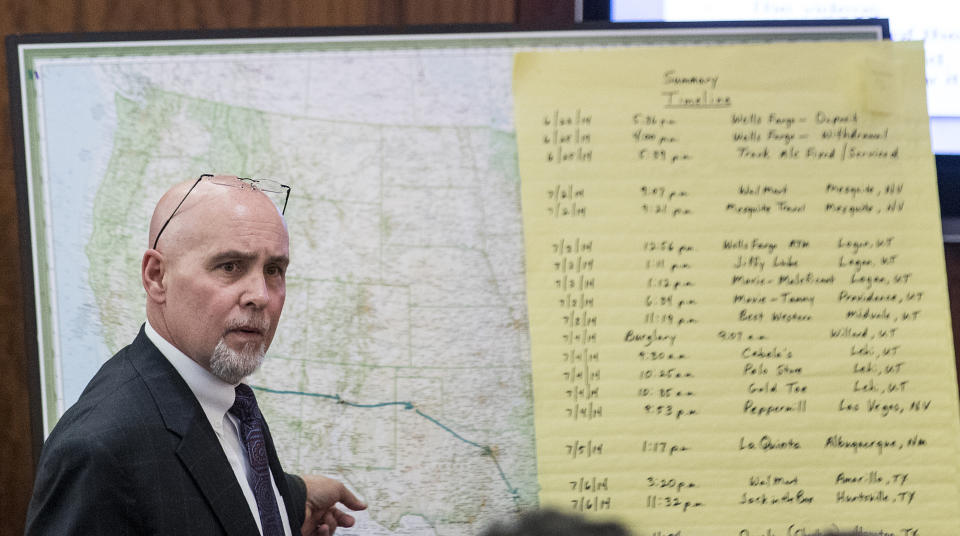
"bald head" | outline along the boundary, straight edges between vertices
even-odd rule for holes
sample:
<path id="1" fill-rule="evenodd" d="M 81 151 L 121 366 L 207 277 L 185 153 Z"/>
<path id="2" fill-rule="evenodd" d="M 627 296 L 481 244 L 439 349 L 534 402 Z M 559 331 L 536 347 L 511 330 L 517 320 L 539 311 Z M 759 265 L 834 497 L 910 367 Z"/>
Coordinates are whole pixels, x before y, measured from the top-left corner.
<path id="1" fill-rule="evenodd" d="M 142 279 L 147 295 L 147 319 L 156 332 L 185 354 L 230 384 L 253 371 L 260 362 L 247 356 L 262 356 L 272 339 L 285 298 L 285 273 L 289 257 L 288 234 L 280 211 L 269 197 L 233 176 L 206 176 L 173 186 L 159 201 L 150 223 L 149 243 L 142 262 Z M 218 358 L 211 360 L 215 349 L 220 357 L 227 356 L 227 369 L 217 369 Z"/>
<path id="2" fill-rule="evenodd" d="M 192 198 L 187 205 L 185 197 L 195 185 L 199 185 L 197 179 L 192 179 L 180 183 L 170 188 L 161 198 L 158 202 L 151 217 L 149 228 L 149 237 L 148 248 L 153 248 L 154 244 L 158 242 L 158 236 L 165 223 L 169 228 L 168 220 L 172 223 L 174 210 L 178 210 L 180 215 L 196 204 Z M 182 200 L 186 206 L 176 207 Z M 172 229 L 170 234 L 174 234 Z M 201 197 L 198 191 L 198 197 Z"/>
<path id="3" fill-rule="evenodd" d="M 246 212 L 245 207 L 260 205 L 258 208 L 272 207 L 277 212 L 275 205 L 268 197 L 232 175 L 208 175 L 200 178 L 187 180 L 172 187 L 158 201 L 150 221 L 148 248 L 159 247 L 159 236 L 163 237 L 165 243 L 177 244 L 184 230 L 189 230 L 191 224 L 201 223 L 205 220 L 217 216 L 214 212 L 216 208 L 233 207 L 235 212 Z"/>

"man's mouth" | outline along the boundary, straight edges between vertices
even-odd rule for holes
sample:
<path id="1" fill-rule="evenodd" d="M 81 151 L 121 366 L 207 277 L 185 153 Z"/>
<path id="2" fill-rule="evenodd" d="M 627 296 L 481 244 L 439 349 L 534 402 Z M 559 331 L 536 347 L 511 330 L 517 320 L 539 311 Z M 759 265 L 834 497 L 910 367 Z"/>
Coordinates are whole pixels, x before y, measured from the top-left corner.
<path id="1" fill-rule="evenodd" d="M 237 334 L 245 336 L 264 336 L 264 330 L 256 328 L 250 327 L 242 327 L 240 328 L 234 328 L 229 330 L 227 334 Z"/>
<path id="2" fill-rule="evenodd" d="M 245 321 L 234 322 L 228 325 L 228 327 L 225 334 L 236 334 L 242 336 L 264 336 L 267 330 L 268 324 L 264 319 L 263 323 L 256 320 L 249 320 Z"/>

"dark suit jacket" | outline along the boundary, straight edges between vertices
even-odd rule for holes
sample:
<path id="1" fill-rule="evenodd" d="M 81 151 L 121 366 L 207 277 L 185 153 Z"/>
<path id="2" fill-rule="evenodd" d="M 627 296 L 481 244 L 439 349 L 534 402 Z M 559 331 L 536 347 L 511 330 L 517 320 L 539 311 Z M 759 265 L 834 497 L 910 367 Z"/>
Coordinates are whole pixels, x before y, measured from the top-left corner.
<path id="1" fill-rule="evenodd" d="M 77 403 L 65 413 L 43 445 L 36 481 L 28 512 L 26 533 L 40 535 L 259 535 L 256 523 L 224 452 L 199 403 L 179 373 L 149 340 L 142 327 L 136 339 L 106 362 L 84 390 Z M 267 442 L 269 460 L 296 536 L 304 518 L 305 488 L 301 478 L 283 473 L 268 431 Z"/>

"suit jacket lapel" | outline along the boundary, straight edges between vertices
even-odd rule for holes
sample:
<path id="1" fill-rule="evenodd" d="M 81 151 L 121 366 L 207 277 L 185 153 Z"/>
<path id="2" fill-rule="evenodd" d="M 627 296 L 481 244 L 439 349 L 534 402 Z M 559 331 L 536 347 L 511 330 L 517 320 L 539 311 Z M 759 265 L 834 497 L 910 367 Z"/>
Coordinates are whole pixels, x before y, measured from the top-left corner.
<path id="1" fill-rule="evenodd" d="M 258 528 L 238 482 L 233 476 L 233 470 L 223 453 L 221 446 L 205 417 L 201 413 L 202 423 L 198 418 L 183 437 L 177 453 L 187 469 L 192 475 L 201 491 L 210 503 L 211 507 L 229 535 L 242 535 L 259 534 Z"/>
<path id="2" fill-rule="evenodd" d="M 236 478 L 224 478 L 224 474 L 233 476 L 233 471 L 214 432 L 194 395 L 177 371 L 152 343 L 142 328 L 132 345 L 136 355 L 141 357 L 133 363 L 143 378 L 168 430 L 180 437 L 181 441 L 176 453 L 210 505 L 212 510 L 228 534 L 237 536 L 259 534 L 256 523 Z"/>

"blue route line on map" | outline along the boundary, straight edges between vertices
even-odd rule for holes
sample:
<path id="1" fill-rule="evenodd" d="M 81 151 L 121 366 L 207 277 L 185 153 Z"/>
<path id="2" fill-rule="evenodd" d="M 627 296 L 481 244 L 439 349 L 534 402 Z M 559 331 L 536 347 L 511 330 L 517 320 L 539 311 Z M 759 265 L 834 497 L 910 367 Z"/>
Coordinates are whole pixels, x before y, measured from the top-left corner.
<path id="1" fill-rule="evenodd" d="M 490 456 L 515 503 L 519 500 L 518 489 L 511 486 L 509 481 L 491 447 L 466 439 L 436 419 L 422 412 L 411 402 L 400 401 L 365 404 L 350 402 L 341 398 L 339 394 L 334 395 L 290 390 L 280 390 L 251 385 L 250 388 L 268 393 L 282 395 L 292 395 L 327 399 L 343 405 L 359 408 L 377 408 L 393 406 L 400 406 L 406 410 L 413 410 L 417 414 L 439 427 L 461 441 L 482 450 L 484 455 Z"/>

